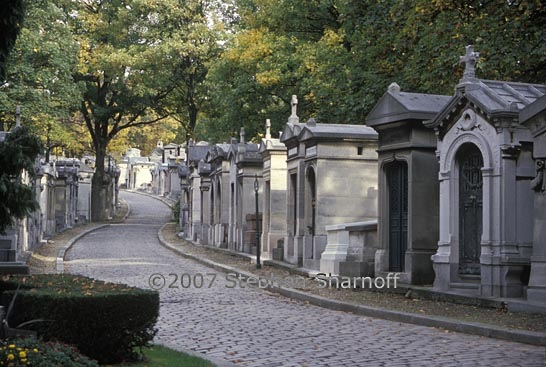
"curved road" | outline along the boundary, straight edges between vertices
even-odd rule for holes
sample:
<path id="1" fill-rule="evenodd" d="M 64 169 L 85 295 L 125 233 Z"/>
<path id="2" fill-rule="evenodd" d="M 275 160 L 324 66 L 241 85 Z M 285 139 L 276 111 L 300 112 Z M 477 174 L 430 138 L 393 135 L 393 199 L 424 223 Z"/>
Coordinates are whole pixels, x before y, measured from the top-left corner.
<path id="1" fill-rule="evenodd" d="M 120 282 L 148 289 L 150 277 L 154 274 L 162 274 L 169 284 L 174 278 L 168 274 L 189 274 L 199 280 L 199 273 L 204 275 L 205 285 L 201 288 L 162 289 L 160 314 L 155 342 L 175 348 L 203 353 L 212 358 L 233 362 L 238 366 L 272 367 L 305 366 L 498 366 L 545 366 L 545 348 L 382 320 L 334 311 L 295 301 L 257 289 L 226 288 L 225 275 L 187 259 L 181 258 L 160 245 L 157 236 L 158 228 L 169 219 L 170 210 L 158 200 L 138 194 L 123 192 L 122 197 L 130 203 L 131 213 L 124 224 L 109 226 L 91 233 L 78 241 L 67 254 L 66 271 L 109 281 Z M 213 277 L 213 273 L 216 277 L 211 287 L 207 287 Z M 160 285 L 161 279 L 155 279 L 153 284 Z"/>

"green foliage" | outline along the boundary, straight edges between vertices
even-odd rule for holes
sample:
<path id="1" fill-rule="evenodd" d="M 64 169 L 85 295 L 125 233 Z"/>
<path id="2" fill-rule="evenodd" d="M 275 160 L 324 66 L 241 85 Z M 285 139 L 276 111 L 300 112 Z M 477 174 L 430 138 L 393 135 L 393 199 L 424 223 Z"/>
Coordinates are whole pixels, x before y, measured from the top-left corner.
<path id="1" fill-rule="evenodd" d="M 14 289 L 20 284 L 21 288 L 18 293 L 10 323 L 14 325 L 33 319 L 48 319 L 52 322 L 32 324 L 32 328 L 45 340 L 58 340 L 75 346 L 84 354 L 102 363 L 113 363 L 136 358 L 135 349 L 147 346 L 155 334 L 154 326 L 159 312 L 159 293 L 117 284 L 107 283 L 80 276 L 62 275 L 36 275 L 34 276 L 14 276 L 0 283 L 2 291 L 2 304 L 7 305 L 15 293 Z"/>
<path id="2" fill-rule="evenodd" d="M 18 35 L 24 18 L 25 2 L 22 0 L 4 0 L 0 9 L 0 82 L 5 78 L 5 63 Z"/>
<path id="3" fill-rule="evenodd" d="M 539 83 L 546 83 L 546 5 L 541 0 L 508 1 L 504 0 L 481 1 L 415 0 L 408 1 L 393 0 L 239 0 L 239 30 L 221 57 L 211 63 L 207 81 L 210 91 L 210 100 L 197 128 L 202 137 L 217 141 L 226 140 L 245 125 L 249 139 L 262 132 L 264 119 L 271 118 L 274 132 L 280 130 L 290 113 L 290 94 L 299 95 L 298 114 L 302 122 L 313 116 L 318 122 L 362 124 L 366 116 L 390 83 L 397 82 L 403 90 L 424 93 L 451 94 L 464 69 L 457 64 L 467 44 L 474 44 L 481 58 L 477 68 L 478 78 Z"/>
<path id="4" fill-rule="evenodd" d="M 176 223 L 178 223 L 180 219 L 181 201 L 182 200 L 178 199 L 175 204 L 171 207 L 173 217 Z"/>
<path id="5" fill-rule="evenodd" d="M 157 345 L 155 345 L 144 350 L 144 354 L 146 361 L 135 365 L 132 367 L 215 367 L 212 363 L 197 357 L 188 355 L 184 353 L 178 352 L 168 348 Z"/>
<path id="6" fill-rule="evenodd" d="M 15 106 L 21 105 L 24 124 L 43 138 L 43 142 L 46 147 L 61 146 L 72 148 L 76 139 L 72 131 L 72 124 L 67 121 L 79 107 L 81 100 L 82 85 L 74 82 L 72 75 L 75 71 L 78 59 L 78 46 L 67 26 L 67 17 L 58 4 L 48 0 L 35 0 L 27 2 L 24 25 L 7 62 L 8 71 L 0 93 L 0 119 L 13 127 Z"/>
<path id="7" fill-rule="evenodd" d="M 15 219 L 22 219 L 33 211 L 38 207 L 34 197 L 34 193 L 31 187 L 28 183 L 23 182 L 23 171 L 32 178 L 34 174 L 36 156 L 41 152 L 41 144 L 37 137 L 29 132 L 25 127 L 18 127 L 6 136 L 5 141 L 0 142 L 0 233 L 5 233 L 6 229 L 13 225 Z"/>
<path id="8" fill-rule="evenodd" d="M 99 365 L 94 361 L 82 355 L 74 348 L 68 345 L 57 342 L 45 342 L 31 338 L 23 339 L 8 340 L 4 341 L 0 347 L 0 364 L 13 367 L 26 366 L 46 367 L 46 366 L 69 367 L 98 367 Z"/>

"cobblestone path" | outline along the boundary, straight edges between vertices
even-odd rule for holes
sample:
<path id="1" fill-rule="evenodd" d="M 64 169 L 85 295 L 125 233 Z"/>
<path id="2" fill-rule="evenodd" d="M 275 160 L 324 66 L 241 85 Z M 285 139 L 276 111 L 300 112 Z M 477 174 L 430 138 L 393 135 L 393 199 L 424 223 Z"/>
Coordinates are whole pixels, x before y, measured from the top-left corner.
<path id="1" fill-rule="evenodd" d="M 150 289 L 150 280 L 154 286 L 161 286 L 164 278 L 166 285 L 161 291 L 161 310 L 155 342 L 174 348 L 194 351 L 241 366 L 271 367 L 306 366 L 507 366 L 545 366 L 545 348 L 528 345 L 371 318 L 329 310 L 289 299 L 257 289 L 241 288 L 223 274 L 174 254 L 160 245 L 156 235 L 160 226 L 168 220 L 170 211 L 164 204 L 152 198 L 138 194 L 123 192 L 122 197 L 130 203 L 131 213 L 124 224 L 113 225 L 91 233 L 77 242 L 68 254 L 65 266 L 68 272 L 81 274 L 109 281 L 119 282 Z M 190 288 L 182 288 L 181 281 L 186 285 L 190 276 L 195 282 Z M 167 288 L 176 279 L 178 288 Z M 204 285 L 198 289 L 202 274 Z"/>

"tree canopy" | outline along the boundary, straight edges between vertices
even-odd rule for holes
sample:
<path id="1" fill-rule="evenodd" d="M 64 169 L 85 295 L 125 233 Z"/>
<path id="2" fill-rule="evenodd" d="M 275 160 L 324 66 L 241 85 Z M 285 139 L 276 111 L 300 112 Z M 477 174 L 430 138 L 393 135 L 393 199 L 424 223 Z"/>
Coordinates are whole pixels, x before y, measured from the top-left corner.
<path id="1" fill-rule="evenodd" d="M 289 114 L 291 94 L 297 94 L 300 102 L 298 113 L 303 121 L 312 116 L 319 122 L 362 124 L 367 114 L 390 83 L 397 82 L 404 90 L 425 93 L 450 94 L 463 73 L 457 62 L 466 45 L 474 44 L 481 57 L 477 72 L 480 78 L 539 83 L 546 83 L 546 6 L 539 0 L 517 1 L 495 0 L 482 1 L 412 0 L 377 0 L 364 2 L 356 0 L 240 0 L 238 31 L 221 57 L 212 63 L 207 82 L 216 87 L 210 95 L 212 109 L 202 119 L 198 132 L 215 140 L 225 139 L 237 132 L 240 126 L 246 126 L 250 137 L 260 132 L 266 118 L 272 118 L 273 131 L 281 129 Z"/>

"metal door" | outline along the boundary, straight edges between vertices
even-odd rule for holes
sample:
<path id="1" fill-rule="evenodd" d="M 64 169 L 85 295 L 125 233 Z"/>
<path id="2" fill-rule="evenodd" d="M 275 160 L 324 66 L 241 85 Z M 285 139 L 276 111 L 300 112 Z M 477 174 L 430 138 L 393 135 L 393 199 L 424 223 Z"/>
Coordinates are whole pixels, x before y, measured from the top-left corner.
<path id="1" fill-rule="evenodd" d="M 405 268 L 405 254 L 407 247 L 408 211 L 408 168 L 406 162 L 396 161 L 388 165 L 387 170 L 387 178 L 389 194 L 389 267 L 390 271 L 403 272 Z"/>
<path id="2" fill-rule="evenodd" d="M 459 155 L 459 273 L 463 274 L 480 275 L 480 269 L 481 239 L 482 231 L 482 208 L 483 204 L 482 185 L 482 175 L 483 159 L 480 151 L 474 144 L 467 144 L 461 148 Z"/>

